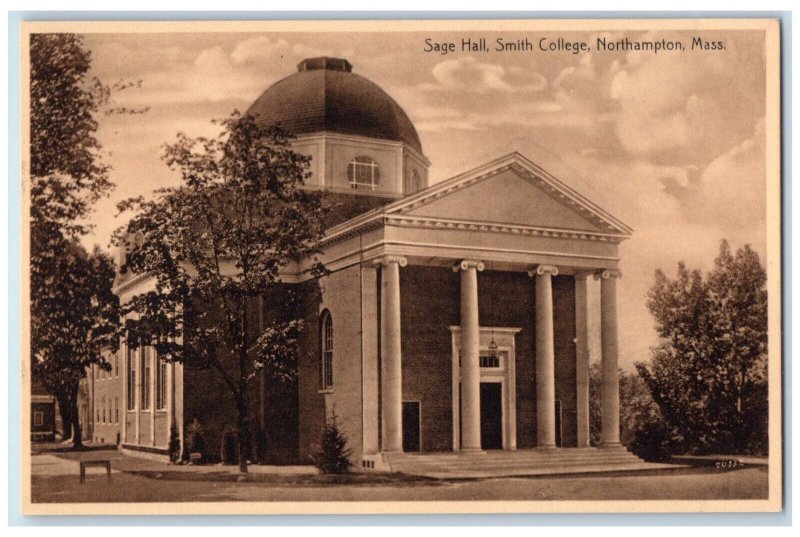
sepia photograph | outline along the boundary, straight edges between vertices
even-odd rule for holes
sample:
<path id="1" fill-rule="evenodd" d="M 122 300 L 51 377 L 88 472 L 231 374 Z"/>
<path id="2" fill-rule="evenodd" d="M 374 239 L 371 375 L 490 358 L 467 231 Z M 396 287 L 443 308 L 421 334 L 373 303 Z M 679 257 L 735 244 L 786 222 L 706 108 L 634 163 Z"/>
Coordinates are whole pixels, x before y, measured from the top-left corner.
<path id="1" fill-rule="evenodd" d="M 775 19 L 489 20 L 166 22 L 24 22 L 21 31 L 22 265 L 21 506 L 26 515 L 97 514 L 776 512 L 783 508 L 780 26 Z"/>

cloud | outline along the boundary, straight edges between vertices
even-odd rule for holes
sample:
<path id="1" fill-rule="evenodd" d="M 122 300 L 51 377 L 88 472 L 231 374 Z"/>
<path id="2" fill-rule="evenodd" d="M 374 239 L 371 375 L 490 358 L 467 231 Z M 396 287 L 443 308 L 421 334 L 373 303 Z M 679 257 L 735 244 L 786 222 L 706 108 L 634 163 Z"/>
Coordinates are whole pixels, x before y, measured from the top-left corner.
<path id="1" fill-rule="evenodd" d="M 292 44 L 283 39 L 273 39 L 266 37 L 255 37 L 242 40 L 231 47 L 221 45 L 204 48 L 188 58 L 175 49 L 167 49 L 163 58 L 150 57 L 150 65 L 161 65 L 160 69 L 148 69 L 141 77 L 143 84 L 141 89 L 120 94 L 118 101 L 125 106 L 139 105 L 150 106 L 159 104 L 234 101 L 250 103 L 270 85 L 280 78 L 294 71 L 295 65 L 305 58 L 329 54 L 329 50 L 311 47 L 300 44 Z M 139 54 L 129 53 L 121 57 L 133 55 L 139 59 Z M 151 51 L 158 56 L 158 51 Z"/>
<path id="2" fill-rule="evenodd" d="M 332 55 L 332 51 L 308 46 L 298 43 L 292 44 L 284 39 L 273 39 L 263 36 L 245 40 L 236 45 L 230 56 L 233 62 L 238 65 L 253 63 L 268 63 L 284 59 L 295 59 L 299 61 L 306 58 L 321 56 Z"/>
<path id="3" fill-rule="evenodd" d="M 419 88 L 425 91 L 463 91 L 482 94 L 492 92 L 521 93 L 542 91 L 547 85 L 546 78 L 535 72 L 517 67 L 508 69 L 498 64 L 481 62 L 471 56 L 466 56 L 462 58 L 442 61 L 434 66 L 431 73 L 436 82 L 420 84 Z"/>
<path id="4" fill-rule="evenodd" d="M 755 119 L 764 113 L 765 98 L 763 82 L 764 66 L 760 48 L 748 43 L 743 35 L 740 40 L 728 39 L 729 48 L 720 54 L 682 52 L 653 55 L 629 54 L 611 82 L 610 95 L 618 110 L 617 133 L 623 148 L 631 154 L 662 163 L 704 165 L 731 147 L 740 143 L 752 132 Z M 664 34 L 646 34 L 642 39 L 663 38 Z"/>

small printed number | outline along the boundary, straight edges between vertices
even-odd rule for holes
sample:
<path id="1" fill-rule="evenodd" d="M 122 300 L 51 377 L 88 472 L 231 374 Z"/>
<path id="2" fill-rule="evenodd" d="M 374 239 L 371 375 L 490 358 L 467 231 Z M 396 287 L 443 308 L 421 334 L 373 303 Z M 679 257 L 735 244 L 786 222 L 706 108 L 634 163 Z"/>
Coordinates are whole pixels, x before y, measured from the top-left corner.
<path id="1" fill-rule="evenodd" d="M 737 468 L 743 466 L 742 462 L 738 460 L 728 460 L 724 461 L 717 461 L 715 464 L 716 468 L 721 469 L 732 469 Z"/>

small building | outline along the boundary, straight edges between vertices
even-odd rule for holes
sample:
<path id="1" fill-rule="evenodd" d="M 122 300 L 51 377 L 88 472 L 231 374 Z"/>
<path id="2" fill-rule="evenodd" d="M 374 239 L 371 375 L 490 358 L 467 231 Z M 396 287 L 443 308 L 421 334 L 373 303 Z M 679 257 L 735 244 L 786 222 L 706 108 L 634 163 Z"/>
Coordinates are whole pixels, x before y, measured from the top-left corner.
<path id="1" fill-rule="evenodd" d="M 293 149 L 312 157 L 312 176 L 305 187 L 325 189 L 336 206 L 320 250 L 329 273 L 318 281 L 321 293 L 306 295 L 301 312 L 305 325 L 297 381 L 287 385 L 263 379 L 253 393 L 253 426 L 261 429 L 276 460 L 308 461 L 317 446 L 323 422 L 335 413 L 360 468 L 391 468 L 404 452 L 471 452 L 589 446 L 588 360 L 589 352 L 587 290 L 596 278 L 601 288 L 603 444 L 610 447 L 619 446 L 616 288 L 620 270 L 619 244 L 632 233 L 625 224 L 521 154 L 512 153 L 434 185 L 428 183 L 430 166 L 415 128 L 404 110 L 380 87 L 353 72 L 352 64 L 342 58 L 312 58 L 299 63 L 298 72 L 270 86 L 248 111 L 263 123 L 280 125 L 297 136 Z M 182 443 L 189 423 L 197 420 L 206 432 L 206 444 L 214 451 L 225 428 L 234 422 L 234 406 L 221 379 L 208 369 L 162 362 L 152 349 L 122 349 L 120 381 L 109 386 L 124 405 L 119 422 L 123 450 L 166 456 L 170 429 L 174 424 Z M 304 273 L 305 259 L 282 271 L 283 287 L 259 301 L 259 318 L 281 314 L 281 292 L 300 288 L 309 276 Z M 121 275 L 116 290 L 123 302 L 153 286 L 151 277 Z"/>
<path id="2" fill-rule="evenodd" d="M 33 382 L 31 396 L 31 442 L 54 441 L 58 430 L 58 410 L 56 398 L 51 395 L 37 382 Z"/>

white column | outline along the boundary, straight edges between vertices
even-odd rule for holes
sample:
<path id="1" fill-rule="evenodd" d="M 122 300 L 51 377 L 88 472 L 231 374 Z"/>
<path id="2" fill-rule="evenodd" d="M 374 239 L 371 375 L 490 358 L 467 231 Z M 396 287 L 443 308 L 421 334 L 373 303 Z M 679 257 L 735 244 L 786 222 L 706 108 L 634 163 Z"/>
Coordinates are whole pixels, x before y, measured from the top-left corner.
<path id="1" fill-rule="evenodd" d="M 174 421 L 174 365 L 172 361 L 167 363 L 166 370 L 166 399 L 167 421 L 166 427 L 167 433 L 167 438 L 166 445 L 168 449 L 170 446 L 172 428 Z"/>
<path id="2" fill-rule="evenodd" d="M 577 416 L 577 447 L 590 447 L 589 401 L 589 359 L 590 361 L 588 322 L 588 274 L 584 273 L 575 276 L 576 341 L 576 394 Z"/>
<path id="3" fill-rule="evenodd" d="M 121 376 L 122 382 L 122 392 L 121 425 L 120 423 L 121 431 L 121 443 L 124 444 L 127 442 L 127 417 L 128 409 L 127 400 L 128 378 L 128 359 L 127 344 L 121 347 L 120 351 L 122 355 L 122 372 Z"/>
<path id="4" fill-rule="evenodd" d="M 143 347 L 138 347 L 134 352 L 133 358 L 137 375 L 135 382 L 134 402 L 135 406 L 135 442 L 138 446 L 140 442 L 140 430 L 141 408 L 141 391 L 143 374 L 140 356 L 143 351 Z"/>
<path id="5" fill-rule="evenodd" d="M 150 350 L 148 359 L 151 365 L 150 388 L 150 431 L 151 439 L 150 437 L 151 446 L 156 446 L 155 426 L 156 404 L 156 391 L 157 385 L 156 380 L 158 376 L 158 363 L 157 354 L 154 347 L 149 347 Z"/>
<path id="6" fill-rule="evenodd" d="M 537 448 L 555 448 L 555 381 L 552 276 L 558 275 L 558 268 L 548 265 L 540 265 L 533 271 L 528 273 L 535 278 L 535 302 L 536 320 L 535 336 L 536 354 L 535 360 L 536 380 L 536 394 Z"/>
<path id="7" fill-rule="evenodd" d="M 362 268 L 361 279 L 361 301 L 362 305 L 361 318 L 362 368 L 362 378 L 363 454 L 376 454 L 379 450 L 378 405 L 378 324 L 377 267 L 364 264 Z"/>
<path id="8" fill-rule="evenodd" d="M 401 341 L 400 267 L 408 265 L 406 258 L 398 256 L 385 256 L 376 262 L 382 264 L 381 287 L 381 337 L 382 435 L 382 452 L 402 452 L 402 364 Z"/>
<path id="9" fill-rule="evenodd" d="M 481 261 L 464 260 L 452 268 L 461 273 L 460 293 L 461 343 L 460 347 L 461 357 L 461 451 L 481 451 L 480 405 L 480 366 L 479 362 L 480 346 L 480 334 L 477 272 L 484 270 L 484 265 Z"/>
<path id="10" fill-rule="evenodd" d="M 600 274 L 601 288 L 601 328 L 602 350 L 601 366 L 602 380 L 601 394 L 602 398 L 601 408 L 602 416 L 602 447 L 612 447 L 620 445 L 619 390 L 618 359 L 618 341 L 616 281 L 622 274 L 616 270 L 605 270 Z"/>

